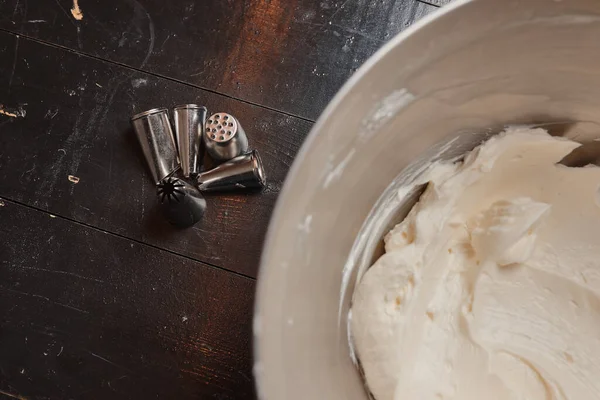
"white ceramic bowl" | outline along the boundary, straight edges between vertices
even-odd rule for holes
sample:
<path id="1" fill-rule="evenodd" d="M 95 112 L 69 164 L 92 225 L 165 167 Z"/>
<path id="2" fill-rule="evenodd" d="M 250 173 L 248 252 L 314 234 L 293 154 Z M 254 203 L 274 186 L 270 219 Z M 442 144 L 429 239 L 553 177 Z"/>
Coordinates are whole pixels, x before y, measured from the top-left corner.
<path id="1" fill-rule="evenodd" d="M 407 181 L 419 167 L 441 153 L 443 157 L 452 157 L 474 147 L 482 138 L 482 133 L 498 131 L 503 125 L 568 120 L 591 122 L 567 129 L 566 134 L 580 139 L 594 134 L 595 123 L 600 122 L 600 0 L 459 0 L 420 21 L 386 45 L 359 70 L 337 95 L 315 125 L 295 162 L 284 187 L 271 223 L 260 270 L 255 320 L 255 371 L 259 396 L 264 400 L 363 400 L 368 398 L 362 380 L 351 359 L 346 324 L 357 266 L 370 264 L 370 251 L 376 243 L 368 240 L 386 230 L 401 206 L 393 187 Z"/>

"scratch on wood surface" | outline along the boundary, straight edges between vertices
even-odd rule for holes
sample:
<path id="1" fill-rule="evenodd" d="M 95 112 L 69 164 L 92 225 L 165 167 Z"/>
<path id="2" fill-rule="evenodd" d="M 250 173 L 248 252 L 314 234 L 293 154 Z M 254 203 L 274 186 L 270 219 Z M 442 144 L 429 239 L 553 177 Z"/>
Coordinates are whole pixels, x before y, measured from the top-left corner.
<path id="1" fill-rule="evenodd" d="M 77 20 L 81 20 L 83 19 L 83 15 L 82 11 L 79 6 L 78 1 L 79 0 L 73 0 L 73 6 L 71 10 L 71 13 L 73 17 Z"/>
<path id="2" fill-rule="evenodd" d="M 321 28 L 322 27 L 324 27 L 327 25 L 332 25 L 332 23 L 334 19 L 338 14 L 338 13 L 344 9 L 346 5 L 350 0 L 345 0 L 340 7 L 337 8 L 328 19 L 326 23 L 322 24 Z"/>
<path id="3" fill-rule="evenodd" d="M 141 192 L 140 202 L 141 206 L 140 220 L 144 220 L 143 219 L 145 215 L 145 183 L 146 182 L 142 181 Z"/>
<path id="4" fill-rule="evenodd" d="M 20 2 L 21 1 L 17 0 L 16 3 L 13 13 L 13 19 L 16 16 L 18 11 L 19 11 Z"/>
<path id="5" fill-rule="evenodd" d="M 192 370 L 186 369 L 180 369 L 181 372 L 183 372 L 198 376 L 203 377 L 205 377 L 205 374 L 202 374 L 198 372 Z"/>
<path id="6" fill-rule="evenodd" d="M 91 355 L 105 362 L 117 367 L 125 370 L 131 373 L 134 373 L 131 370 L 121 365 L 115 363 L 99 355 L 92 352 L 89 352 Z"/>
<path id="7" fill-rule="evenodd" d="M 57 302 L 54 301 L 47 297 L 40 295 L 32 293 L 19 291 L 17 290 L 11 289 L 1 286 L 0 285 L 0 290 L 4 290 L 8 292 L 30 297 L 40 298 L 46 301 L 56 305 L 74 310 L 82 313 L 89 314 L 89 312 L 69 305 Z"/>
<path id="8" fill-rule="evenodd" d="M 94 281 L 100 283 L 104 283 L 104 281 L 102 280 L 84 276 L 70 272 L 66 271 L 56 270 L 50 270 L 41 268 L 27 267 L 19 267 L 20 269 L 29 270 L 39 271 L 44 272 L 60 274 L 67 275 L 75 277 L 86 280 Z"/>
<path id="9" fill-rule="evenodd" d="M 58 108 L 52 109 L 51 107 L 46 113 L 44 117 L 44 119 L 52 119 L 58 114 L 59 110 Z"/>
<path id="10" fill-rule="evenodd" d="M 77 36 L 77 41 L 79 49 L 82 50 L 83 48 L 83 43 L 81 37 L 81 26 L 78 25 L 76 28 Z"/>
<path id="11" fill-rule="evenodd" d="M 346 32 L 352 34 L 358 35 L 364 38 L 372 41 L 379 44 L 385 41 L 381 39 L 373 36 L 363 31 L 355 29 L 338 24 L 330 24 L 333 26 L 337 27 Z"/>
<path id="12" fill-rule="evenodd" d="M 149 38 L 149 45 L 148 50 L 144 59 L 140 65 L 139 69 L 141 69 L 145 66 L 149 59 L 154 49 L 155 40 L 155 36 L 154 23 L 150 15 L 145 8 L 143 8 L 139 2 L 136 2 L 143 10 L 146 14 L 148 20 Z"/>
<path id="13" fill-rule="evenodd" d="M 12 85 L 13 80 L 16 69 L 18 53 L 19 41 L 20 38 L 17 34 L 15 41 L 14 57 L 13 62 L 11 73 L 8 86 L 10 88 Z"/>
<path id="14" fill-rule="evenodd" d="M 108 386 L 114 391 L 116 390 L 112 387 L 111 383 L 114 382 L 112 381 L 116 382 L 127 377 L 129 375 L 124 375 L 116 379 L 107 381 Z"/>
<path id="15" fill-rule="evenodd" d="M 27 400 L 26 398 L 21 396 L 17 394 L 14 394 L 10 393 L 0 390 L 0 394 L 4 395 L 11 398 L 22 400 Z"/>
<path id="16" fill-rule="evenodd" d="M 64 14 L 68 19 L 71 24 L 73 24 L 73 26 L 76 26 L 76 23 L 70 18 L 68 13 L 66 11 L 61 5 L 59 0 L 54 0 L 58 6 Z"/>

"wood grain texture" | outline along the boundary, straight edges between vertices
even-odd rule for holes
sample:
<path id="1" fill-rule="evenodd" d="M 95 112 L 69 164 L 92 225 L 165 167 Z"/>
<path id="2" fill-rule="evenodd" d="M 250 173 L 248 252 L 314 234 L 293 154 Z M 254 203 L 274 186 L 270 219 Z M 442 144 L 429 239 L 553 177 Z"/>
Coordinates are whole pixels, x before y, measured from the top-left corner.
<path id="1" fill-rule="evenodd" d="M 191 398 L 244 399 L 253 397 L 251 366 L 251 322 L 254 281 L 56 217 L 2 199 L 0 216 L 0 391 L 28 398 L 84 398 L 93 399 L 122 398 Z"/>
<path id="2" fill-rule="evenodd" d="M 80 3 L 84 18 L 76 21 L 70 13 L 72 0 L 5 0 L 0 2 L 0 28 L 30 36 L 86 53 L 173 78 L 244 100 L 314 120 L 341 86 L 358 67 L 384 43 L 435 7 L 413 0 L 290 0 L 204 1 L 122 0 L 118 1 L 88 0 Z"/>
<path id="3" fill-rule="evenodd" d="M 263 240 L 271 212 L 288 169 L 314 120 L 346 79 L 387 40 L 436 7 L 414 0 L 112 0 L 79 0 L 83 18 L 79 21 L 71 12 L 74 0 L 0 0 L 0 398 L 53 399 L 255 399 L 251 370 L 251 326 L 254 283 Z M 249 136 L 251 146 L 262 153 L 269 184 L 263 193 L 210 196 L 204 220 L 189 230 L 175 230 L 157 213 L 154 188 L 129 122 L 130 115 L 146 109 L 190 102 L 205 104 L 213 111 L 228 111 L 238 117 Z"/>
<path id="4" fill-rule="evenodd" d="M 0 114 L 0 195 L 35 207 L 209 263 L 252 277 L 256 275 L 261 248 L 271 212 L 283 181 L 298 149 L 311 126 L 308 122 L 174 82 L 141 73 L 0 32 L 0 46 L 3 56 L 0 60 L 0 101 L 6 114 Z M 249 137 L 251 146 L 260 150 L 268 177 L 268 187 L 263 193 L 208 196 L 208 210 L 203 220 L 191 229 L 177 230 L 169 226 L 157 212 L 154 187 L 129 122 L 132 113 L 158 106 L 171 106 L 187 102 L 196 102 L 207 105 L 211 111 L 229 111 L 240 120 Z M 71 182 L 69 176 L 78 177 L 78 183 Z"/>

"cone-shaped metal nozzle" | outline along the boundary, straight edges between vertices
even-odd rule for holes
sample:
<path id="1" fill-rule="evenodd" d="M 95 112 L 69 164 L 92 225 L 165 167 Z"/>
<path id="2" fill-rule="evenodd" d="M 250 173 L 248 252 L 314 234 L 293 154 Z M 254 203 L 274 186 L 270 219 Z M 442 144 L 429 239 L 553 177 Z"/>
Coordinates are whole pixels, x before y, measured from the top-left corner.
<path id="1" fill-rule="evenodd" d="M 244 130 L 238 120 L 230 114 L 220 112 L 212 115 L 207 119 L 204 140 L 206 146 L 206 150 L 213 160 L 220 162 L 227 161 L 241 155 L 247 151 L 248 147 L 248 140 Z"/>
<path id="2" fill-rule="evenodd" d="M 135 132 L 143 151 L 144 156 L 150 169 L 154 183 L 157 184 L 164 178 L 176 170 L 179 167 L 176 147 L 167 109 L 163 108 L 153 109 L 134 115 L 131 120 Z"/>
<path id="3" fill-rule="evenodd" d="M 197 178 L 198 188 L 202 191 L 216 191 L 261 188 L 265 186 L 266 182 L 266 177 L 262 161 L 257 150 L 254 150 L 250 152 L 237 157 L 222 164 L 211 170 L 200 173 Z"/>
<path id="4" fill-rule="evenodd" d="M 175 134 L 177 141 L 177 146 L 183 174 L 186 178 L 198 173 L 203 160 L 205 146 L 203 139 L 207 112 L 207 108 L 193 104 L 185 104 L 174 107 L 173 112 Z"/>
<path id="5" fill-rule="evenodd" d="M 199 221 L 202 217 L 206 208 L 206 201 L 197 189 L 181 180 L 173 177 L 169 177 L 161 181 L 157 187 L 157 196 L 163 213 L 166 219 L 172 224 L 177 227 L 182 228 L 190 227 Z"/>

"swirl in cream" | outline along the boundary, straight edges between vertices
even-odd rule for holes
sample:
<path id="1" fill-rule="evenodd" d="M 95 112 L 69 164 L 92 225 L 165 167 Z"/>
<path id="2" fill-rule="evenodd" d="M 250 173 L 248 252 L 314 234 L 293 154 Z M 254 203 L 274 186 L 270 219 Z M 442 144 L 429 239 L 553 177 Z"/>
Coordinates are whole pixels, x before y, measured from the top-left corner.
<path id="1" fill-rule="evenodd" d="M 494 137 L 472 152 L 460 163 L 437 163 L 426 172 L 427 189 L 405 220 L 394 228 L 385 238 L 386 253 L 366 273 L 358 285 L 353 298 L 351 327 L 354 342 L 369 388 L 377 400 L 482 400 L 600 399 L 600 236 L 600 207 L 598 203 L 600 167 L 571 168 L 556 164 L 580 144 L 566 139 L 552 137 L 541 129 L 516 128 Z"/>

